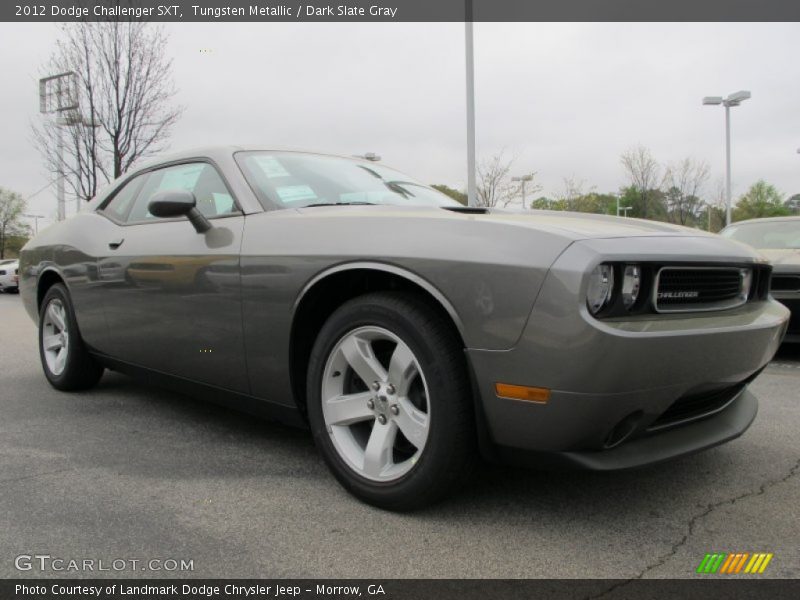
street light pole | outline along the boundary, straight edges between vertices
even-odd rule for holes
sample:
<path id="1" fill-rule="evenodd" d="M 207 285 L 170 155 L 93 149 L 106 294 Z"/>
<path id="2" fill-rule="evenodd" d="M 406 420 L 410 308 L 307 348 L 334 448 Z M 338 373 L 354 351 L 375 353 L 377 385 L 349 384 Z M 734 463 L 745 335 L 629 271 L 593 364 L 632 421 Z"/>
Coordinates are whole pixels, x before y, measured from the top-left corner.
<path id="1" fill-rule="evenodd" d="M 465 0 L 465 47 L 466 79 L 466 104 L 467 138 L 468 179 L 467 192 L 469 206 L 477 206 L 476 182 L 475 113 L 474 84 L 474 65 L 472 9 L 472 0 Z"/>
<path id="2" fill-rule="evenodd" d="M 40 114 L 55 114 L 57 165 L 57 212 L 59 221 L 63 221 L 66 217 L 65 210 L 65 199 L 64 144 L 62 126 L 72 124 L 71 120 L 63 115 L 69 115 L 70 111 L 78 111 L 77 75 L 73 72 L 65 72 L 39 79 L 39 86 Z"/>
<path id="3" fill-rule="evenodd" d="M 731 224 L 732 203 L 731 174 L 731 155 L 730 132 L 730 107 L 727 103 L 725 106 L 726 136 L 726 226 Z"/>
<path id="4" fill-rule="evenodd" d="M 628 206 L 624 207 L 620 206 L 620 198 L 621 197 L 617 196 L 616 201 L 616 216 L 619 217 L 620 215 L 620 211 L 624 211 L 624 217 L 627 217 L 627 211 L 632 209 L 633 207 L 632 206 Z"/>
<path id="5" fill-rule="evenodd" d="M 732 208 L 731 164 L 730 112 L 730 107 L 738 106 L 745 100 L 751 98 L 751 92 L 743 90 L 732 94 L 725 98 L 715 96 L 704 97 L 702 101 L 703 105 L 723 105 L 725 109 L 725 128 L 726 150 L 726 225 L 731 224 Z"/>
<path id="6" fill-rule="evenodd" d="M 522 204 L 523 210 L 527 209 L 525 191 L 526 183 L 533 180 L 533 174 L 527 174 L 527 175 L 516 177 L 512 177 L 511 180 L 513 182 L 520 182 L 521 186 Z"/>
<path id="7" fill-rule="evenodd" d="M 42 215 L 34 214 L 23 213 L 22 216 L 29 218 L 34 219 L 35 227 L 35 235 L 38 235 L 38 220 L 44 218 L 46 218 Z"/>

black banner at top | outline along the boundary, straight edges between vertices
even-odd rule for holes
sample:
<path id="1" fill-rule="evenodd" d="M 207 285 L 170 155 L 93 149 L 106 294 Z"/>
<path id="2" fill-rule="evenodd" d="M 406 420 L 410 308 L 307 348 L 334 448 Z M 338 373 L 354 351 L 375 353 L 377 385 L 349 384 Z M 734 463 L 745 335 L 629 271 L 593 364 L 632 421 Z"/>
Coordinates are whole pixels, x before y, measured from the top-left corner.
<path id="1" fill-rule="evenodd" d="M 113 19 L 170 22 L 267 22 L 271 21 L 356 22 L 458 22 L 468 20 L 479 22 L 659 22 L 710 22 L 733 21 L 743 22 L 800 21 L 800 1 L 796 0 L 224 0 L 220 1 L 196 0 L 3 0 L 0 4 L 0 20 L 10 22 L 99 21 Z"/>

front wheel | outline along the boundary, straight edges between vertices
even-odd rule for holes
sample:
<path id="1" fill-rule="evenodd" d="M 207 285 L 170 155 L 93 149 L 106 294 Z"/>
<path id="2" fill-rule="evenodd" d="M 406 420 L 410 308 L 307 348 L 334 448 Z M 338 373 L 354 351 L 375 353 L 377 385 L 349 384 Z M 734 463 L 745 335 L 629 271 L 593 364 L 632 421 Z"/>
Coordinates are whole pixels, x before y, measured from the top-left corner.
<path id="1" fill-rule="evenodd" d="M 39 318 L 39 347 L 42 366 L 46 377 L 52 386 L 60 390 L 69 391 L 87 389 L 94 386 L 103 374 L 103 367 L 96 362 L 87 351 L 80 334 L 68 291 L 63 284 L 56 284 L 49 288 L 41 304 Z"/>
<path id="2" fill-rule="evenodd" d="M 307 380 L 309 418 L 316 443 L 333 473 L 346 489 L 368 503 L 395 510 L 407 510 L 421 507 L 440 499 L 462 480 L 474 456 L 472 451 L 475 437 L 472 416 L 472 403 L 462 349 L 451 327 L 438 312 L 411 294 L 374 293 L 351 300 L 334 312 L 320 331 L 311 355 Z"/>

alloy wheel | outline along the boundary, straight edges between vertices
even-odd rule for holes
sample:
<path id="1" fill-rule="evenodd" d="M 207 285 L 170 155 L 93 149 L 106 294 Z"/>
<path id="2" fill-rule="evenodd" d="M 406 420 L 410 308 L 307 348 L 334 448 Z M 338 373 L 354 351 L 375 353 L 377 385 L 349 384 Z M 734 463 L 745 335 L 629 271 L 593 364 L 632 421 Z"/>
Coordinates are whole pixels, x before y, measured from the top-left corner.
<path id="1" fill-rule="evenodd" d="M 427 385 L 418 360 L 408 345 L 395 334 L 381 327 L 365 326 L 351 331 L 339 340 L 329 355 L 324 368 L 321 399 L 325 426 L 337 453 L 348 466 L 362 477 L 379 482 L 391 482 L 401 478 L 413 469 L 420 459 L 425 448 L 430 428 L 430 408 Z"/>
<path id="2" fill-rule="evenodd" d="M 48 368 L 53 375 L 58 376 L 64 371 L 69 351 L 69 335 L 65 308 L 61 300 L 54 298 L 47 305 L 43 320 L 42 344 L 46 363 Z"/>

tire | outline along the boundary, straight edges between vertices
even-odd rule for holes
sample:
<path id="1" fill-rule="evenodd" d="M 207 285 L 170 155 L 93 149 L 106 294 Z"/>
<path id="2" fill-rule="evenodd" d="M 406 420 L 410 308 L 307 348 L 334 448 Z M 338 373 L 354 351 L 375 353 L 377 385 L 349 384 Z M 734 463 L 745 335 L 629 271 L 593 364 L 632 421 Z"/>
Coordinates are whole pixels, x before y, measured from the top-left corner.
<path id="1" fill-rule="evenodd" d="M 80 334 L 71 301 L 67 290 L 63 284 L 54 284 L 47 292 L 41 304 L 39 316 L 39 346 L 40 358 L 44 373 L 50 384 L 57 389 L 65 391 L 85 390 L 97 384 L 103 373 L 103 367 L 96 362 L 88 352 Z"/>
<path id="2" fill-rule="evenodd" d="M 441 315 L 412 293 L 370 293 L 346 302 L 331 315 L 319 332 L 311 353 L 307 377 L 307 405 L 309 421 L 316 444 L 327 464 L 343 487 L 363 501 L 382 508 L 400 511 L 418 509 L 440 500 L 462 482 L 476 457 L 473 406 L 463 349 L 451 326 L 442 319 Z"/>

